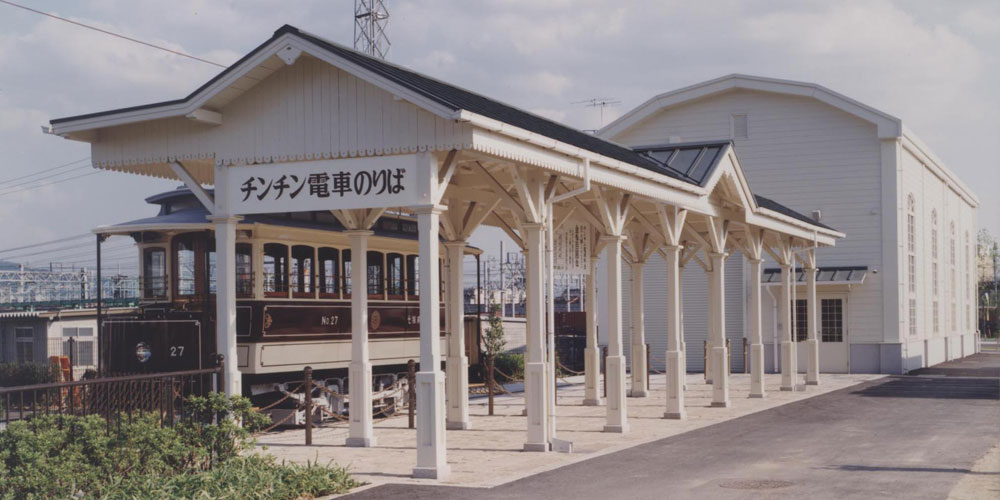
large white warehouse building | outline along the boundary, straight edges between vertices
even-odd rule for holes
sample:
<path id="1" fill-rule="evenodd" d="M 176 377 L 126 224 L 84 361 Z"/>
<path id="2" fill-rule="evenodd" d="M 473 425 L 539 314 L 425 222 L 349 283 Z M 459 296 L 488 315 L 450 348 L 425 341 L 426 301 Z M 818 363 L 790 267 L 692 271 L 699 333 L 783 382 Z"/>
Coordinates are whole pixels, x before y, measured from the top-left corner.
<path id="1" fill-rule="evenodd" d="M 806 307 L 805 278 L 799 272 L 794 323 L 800 339 L 805 339 L 808 311 L 819 310 L 820 369 L 825 372 L 900 373 L 967 355 L 976 350 L 975 247 L 977 197 L 901 120 L 816 84 L 740 75 L 731 75 L 655 96 L 601 130 L 599 136 L 640 150 L 655 151 L 657 147 L 681 143 L 732 142 L 754 192 L 772 198 L 848 235 L 834 247 L 817 249 L 818 309 Z M 702 345 L 707 331 L 707 275 L 696 265 L 687 265 L 683 271 L 684 331 L 689 371 L 704 369 Z M 652 367 L 662 369 L 666 347 L 665 274 L 662 258 L 653 255 L 643 268 L 646 343 L 651 344 Z M 743 343 L 747 330 L 743 313 L 749 294 L 748 266 L 740 255 L 726 259 L 726 335 L 731 341 L 732 370 L 744 371 Z M 769 255 L 764 266 L 764 300 L 763 325 L 767 370 L 774 370 L 782 331 L 777 308 L 777 266 Z M 799 370 L 806 370 L 805 342 L 799 344 Z M 627 329 L 632 314 L 624 314 Z"/>

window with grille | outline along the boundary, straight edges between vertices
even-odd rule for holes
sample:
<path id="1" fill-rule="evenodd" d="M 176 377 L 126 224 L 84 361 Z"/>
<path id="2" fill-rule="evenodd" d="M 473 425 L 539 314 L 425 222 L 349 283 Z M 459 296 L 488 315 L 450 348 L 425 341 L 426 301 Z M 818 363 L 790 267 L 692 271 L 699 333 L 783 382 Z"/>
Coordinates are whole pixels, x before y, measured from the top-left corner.
<path id="1" fill-rule="evenodd" d="M 793 320 L 794 328 L 794 337 L 798 342 L 805 341 L 807 338 L 808 319 L 807 312 L 808 308 L 806 299 L 798 299 L 793 302 L 793 310 L 795 313 Z"/>
<path id="2" fill-rule="evenodd" d="M 917 313 L 916 302 L 917 302 L 915 298 L 909 298 L 909 334 L 912 336 L 916 336 L 917 332 Z"/>
<path id="3" fill-rule="evenodd" d="M 95 350 L 94 329 L 89 327 L 63 327 L 61 336 L 65 339 L 62 343 L 62 352 L 64 356 L 69 356 L 72 361 L 74 366 L 95 366 Z M 68 341 L 72 338 L 73 342 Z"/>
<path id="4" fill-rule="evenodd" d="M 950 225 L 949 256 L 950 275 L 949 288 L 949 295 L 951 303 L 951 314 L 950 327 L 951 331 L 956 331 L 958 326 L 957 307 L 957 300 L 958 296 L 957 283 L 956 250 L 956 234 L 954 220 Z"/>
<path id="5" fill-rule="evenodd" d="M 820 302 L 821 313 L 820 324 L 822 342 L 843 342 L 843 299 L 822 299 Z"/>
<path id="6" fill-rule="evenodd" d="M 969 232 L 965 231 L 965 277 L 966 317 L 965 326 L 966 330 L 971 329 L 971 291 L 973 286 L 972 284 L 970 259 L 971 249 Z"/>
<path id="7" fill-rule="evenodd" d="M 35 342 L 34 335 L 34 329 L 31 327 L 17 327 L 14 329 L 15 335 L 15 351 L 16 361 L 20 363 L 34 362 L 34 346 Z"/>

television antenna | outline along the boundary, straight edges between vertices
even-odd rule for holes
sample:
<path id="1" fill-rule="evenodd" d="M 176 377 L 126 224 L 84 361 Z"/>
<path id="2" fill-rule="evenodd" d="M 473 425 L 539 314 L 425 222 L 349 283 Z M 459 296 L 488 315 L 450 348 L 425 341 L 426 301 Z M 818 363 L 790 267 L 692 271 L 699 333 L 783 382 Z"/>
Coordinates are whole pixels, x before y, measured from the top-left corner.
<path id="1" fill-rule="evenodd" d="M 355 9 L 354 49 L 374 57 L 385 59 L 391 44 L 385 32 L 389 14 L 385 4 L 385 0 L 356 0 Z"/>
<path id="2" fill-rule="evenodd" d="M 600 123 L 599 128 L 602 128 L 604 124 L 604 108 L 611 106 L 615 106 L 621 103 L 621 101 L 612 97 L 598 97 L 574 102 L 570 104 L 577 105 L 582 105 L 588 107 L 600 108 Z"/>

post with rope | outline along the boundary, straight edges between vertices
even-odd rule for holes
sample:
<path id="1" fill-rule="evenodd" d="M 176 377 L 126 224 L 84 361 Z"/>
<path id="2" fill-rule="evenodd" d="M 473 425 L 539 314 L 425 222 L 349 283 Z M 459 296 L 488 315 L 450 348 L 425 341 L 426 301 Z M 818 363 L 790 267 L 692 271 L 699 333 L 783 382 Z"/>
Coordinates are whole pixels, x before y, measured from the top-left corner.
<path id="1" fill-rule="evenodd" d="M 305 429 L 305 445 L 310 446 L 312 445 L 313 410 L 312 393 L 313 380 L 312 379 L 312 367 L 307 365 L 304 369 L 304 379 L 303 383 L 304 397 Z"/>

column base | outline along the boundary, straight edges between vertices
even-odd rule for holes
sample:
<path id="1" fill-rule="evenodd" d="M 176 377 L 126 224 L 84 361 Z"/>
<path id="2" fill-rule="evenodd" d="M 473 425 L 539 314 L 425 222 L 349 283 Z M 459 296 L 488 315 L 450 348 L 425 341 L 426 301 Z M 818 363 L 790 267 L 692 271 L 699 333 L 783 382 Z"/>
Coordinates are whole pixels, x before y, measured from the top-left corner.
<path id="1" fill-rule="evenodd" d="M 752 392 L 749 396 L 749 398 L 754 399 L 763 399 L 765 398 L 765 394 L 752 394 Z"/>
<path id="2" fill-rule="evenodd" d="M 627 403 L 625 382 L 626 378 L 625 363 L 625 356 L 607 356 L 607 386 L 606 421 L 605 432 L 626 433 L 628 428 L 627 417 Z"/>
<path id="3" fill-rule="evenodd" d="M 448 421 L 446 424 L 446 430 L 471 430 L 471 422 L 465 421 L 467 422 L 455 422 Z"/>
<path id="4" fill-rule="evenodd" d="M 439 480 L 447 478 L 451 473 L 450 466 L 445 465 L 437 467 L 415 467 L 412 471 L 412 477 L 420 479 L 434 479 Z"/>
<path id="5" fill-rule="evenodd" d="M 685 412 L 665 412 L 663 416 L 664 419 L 678 420 L 682 420 L 686 418 Z"/>
<path id="6" fill-rule="evenodd" d="M 527 419 L 527 442 L 525 446 L 525 451 L 548 451 L 549 443 L 549 436 L 548 393 L 551 389 L 546 362 L 527 362 L 524 369 L 524 389 L 525 415 Z"/>
<path id="7" fill-rule="evenodd" d="M 790 387 L 782 386 L 781 388 L 780 386 L 780 391 L 787 392 L 791 392 L 795 390 L 795 388 L 794 387 Z"/>
<path id="8" fill-rule="evenodd" d="M 374 437 L 368 438 L 352 437 L 348 437 L 345 441 L 345 446 L 349 447 L 370 448 L 376 446 L 376 440 Z"/>
<path id="9" fill-rule="evenodd" d="M 640 389 L 642 390 L 630 390 L 628 396 L 628 397 L 637 398 L 644 398 L 648 396 L 648 390 L 644 389 Z"/>
<path id="10" fill-rule="evenodd" d="M 550 447 L 548 443 L 525 443 L 523 446 L 523 451 L 528 452 L 548 452 Z"/>
<path id="11" fill-rule="evenodd" d="M 809 386 L 819 386 L 820 384 L 818 380 L 814 381 L 806 381 L 806 385 Z"/>
<path id="12" fill-rule="evenodd" d="M 573 443 L 570 441 L 557 438 L 552 438 L 551 445 L 551 451 L 561 453 L 572 453 L 573 447 Z"/>
<path id="13" fill-rule="evenodd" d="M 457 429 L 467 429 L 469 425 L 468 386 L 468 361 L 466 356 L 450 356 L 445 362 L 446 369 L 445 376 L 446 400 L 446 429 L 452 430 Z"/>
<path id="14" fill-rule="evenodd" d="M 710 407 L 717 408 L 730 408 L 732 404 L 728 401 L 722 402 L 717 402 L 713 401 L 712 403 L 711 401 Z"/>
<path id="15" fill-rule="evenodd" d="M 602 406 L 603 404 L 601 400 L 599 399 L 584 399 L 582 403 L 583 406 Z"/>

